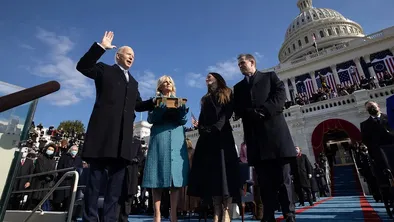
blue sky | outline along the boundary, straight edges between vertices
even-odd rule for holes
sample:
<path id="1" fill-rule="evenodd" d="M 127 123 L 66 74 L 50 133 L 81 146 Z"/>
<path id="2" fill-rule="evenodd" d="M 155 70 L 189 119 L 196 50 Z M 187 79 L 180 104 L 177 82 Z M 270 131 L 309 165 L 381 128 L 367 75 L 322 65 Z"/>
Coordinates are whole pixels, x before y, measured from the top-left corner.
<path id="1" fill-rule="evenodd" d="M 259 69 L 271 67 L 278 63 L 277 54 L 284 39 L 284 34 L 290 23 L 299 13 L 295 0 L 280 0 L 270 1 L 252 0 L 246 1 L 224 0 L 210 0 L 188 1 L 182 0 L 152 1 L 117 1 L 110 2 L 88 0 L 80 1 L 54 1 L 44 0 L 40 1 L 9 1 L 0 8 L 0 27 L 2 39 L 0 43 L 0 63 L 2 68 L 0 72 L 0 80 L 24 87 L 30 87 L 51 80 L 58 80 L 63 88 L 57 93 L 40 100 L 35 116 L 36 123 L 42 122 L 45 126 L 58 124 L 62 120 L 81 120 L 87 125 L 95 98 L 95 89 L 92 81 L 75 71 L 75 64 L 91 45 L 95 41 L 100 41 L 105 30 L 111 30 L 115 32 L 114 45 L 131 45 L 136 53 L 135 61 L 130 73 L 140 82 L 140 91 L 145 99 L 153 95 L 157 79 L 164 74 L 170 75 L 175 79 L 178 96 L 188 98 L 190 108 L 197 117 L 199 112 L 199 100 L 206 91 L 204 80 L 208 70 L 214 70 L 224 75 L 230 87 L 242 78 L 236 64 L 235 57 L 241 53 L 254 53 L 259 61 L 257 65 Z M 314 7 L 330 8 L 338 11 L 348 18 L 361 24 L 365 33 L 369 34 L 394 25 L 394 18 L 391 13 L 394 8 L 394 0 L 374 0 L 373 4 L 368 0 L 313 0 Z M 115 51 L 108 51 L 100 60 L 112 64 Z M 0 92 L 8 90 L 0 87 Z"/>

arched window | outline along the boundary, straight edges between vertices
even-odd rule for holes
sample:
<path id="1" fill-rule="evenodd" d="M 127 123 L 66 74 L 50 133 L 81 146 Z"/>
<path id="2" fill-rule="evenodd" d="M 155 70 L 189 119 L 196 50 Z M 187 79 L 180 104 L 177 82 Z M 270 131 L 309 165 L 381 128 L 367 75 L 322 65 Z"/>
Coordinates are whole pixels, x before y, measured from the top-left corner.
<path id="1" fill-rule="evenodd" d="M 306 44 L 310 43 L 309 42 L 308 36 L 305 36 L 304 39 Z"/>
<path id="2" fill-rule="evenodd" d="M 331 36 L 332 34 L 332 33 L 331 29 L 326 30 L 328 31 L 328 36 Z"/>
<path id="3" fill-rule="evenodd" d="M 340 32 L 339 28 L 335 28 L 336 34 L 339 35 L 340 33 Z"/>
<path id="4" fill-rule="evenodd" d="M 320 33 L 320 37 L 323 38 L 324 36 L 324 32 L 322 31 L 318 32 Z"/>
<path id="5" fill-rule="evenodd" d="M 300 48 L 302 45 L 301 40 L 298 40 L 298 44 Z"/>

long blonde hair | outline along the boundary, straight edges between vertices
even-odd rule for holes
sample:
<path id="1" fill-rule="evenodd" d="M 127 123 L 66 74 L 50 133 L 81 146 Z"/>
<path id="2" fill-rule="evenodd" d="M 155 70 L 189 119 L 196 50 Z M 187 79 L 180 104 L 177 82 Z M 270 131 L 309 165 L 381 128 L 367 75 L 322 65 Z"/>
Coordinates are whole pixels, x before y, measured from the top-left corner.
<path id="1" fill-rule="evenodd" d="M 168 80 L 172 85 L 172 91 L 170 92 L 170 96 L 174 96 L 175 98 L 176 94 L 176 90 L 175 83 L 171 76 L 165 75 L 164 75 L 160 77 L 157 82 L 156 92 L 156 96 L 160 96 L 162 93 L 160 89 L 160 88 L 164 83 L 164 82 Z"/>

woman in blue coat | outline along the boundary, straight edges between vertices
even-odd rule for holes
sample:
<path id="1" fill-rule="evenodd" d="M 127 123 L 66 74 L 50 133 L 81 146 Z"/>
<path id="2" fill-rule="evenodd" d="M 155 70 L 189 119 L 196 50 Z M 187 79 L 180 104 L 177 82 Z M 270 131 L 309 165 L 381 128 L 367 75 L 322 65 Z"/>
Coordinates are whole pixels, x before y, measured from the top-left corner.
<path id="1" fill-rule="evenodd" d="M 160 209 L 162 190 L 164 188 L 170 188 L 171 192 L 171 222 L 177 222 L 177 205 L 179 188 L 187 186 L 189 170 L 189 164 L 185 133 L 183 125 L 187 122 L 187 118 L 188 108 L 184 105 L 177 108 L 168 108 L 162 103 L 148 114 L 148 122 L 152 124 L 148 151 L 144 171 L 144 175 L 142 187 L 148 188 L 152 188 L 153 201 L 154 205 L 154 222 L 158 222 L 161 220 Z M 169 76 L 163 76 L 159 78 L 157 85 L 157 96 L 164 97 L 175 97 L 176 90 L 174 80 Z"/>

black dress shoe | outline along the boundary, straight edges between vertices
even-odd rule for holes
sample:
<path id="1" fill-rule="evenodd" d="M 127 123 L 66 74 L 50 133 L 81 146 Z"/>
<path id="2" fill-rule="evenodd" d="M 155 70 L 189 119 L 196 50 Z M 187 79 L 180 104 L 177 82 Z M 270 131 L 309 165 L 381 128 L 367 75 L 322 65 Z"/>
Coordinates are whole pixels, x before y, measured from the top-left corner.
<path id="1" fill-rule="evenodd" d="M 294 215 L 289 216 L 291 215 L 289 215 L 286 219 L 286 222 L 295 222 L 296 220 Z"/>
<path id="2" fill-rule="evenodd" d="M 274 218 L 272 219 L 262 219 L 261 222 L 276 222 L 276 219 Z"/>

